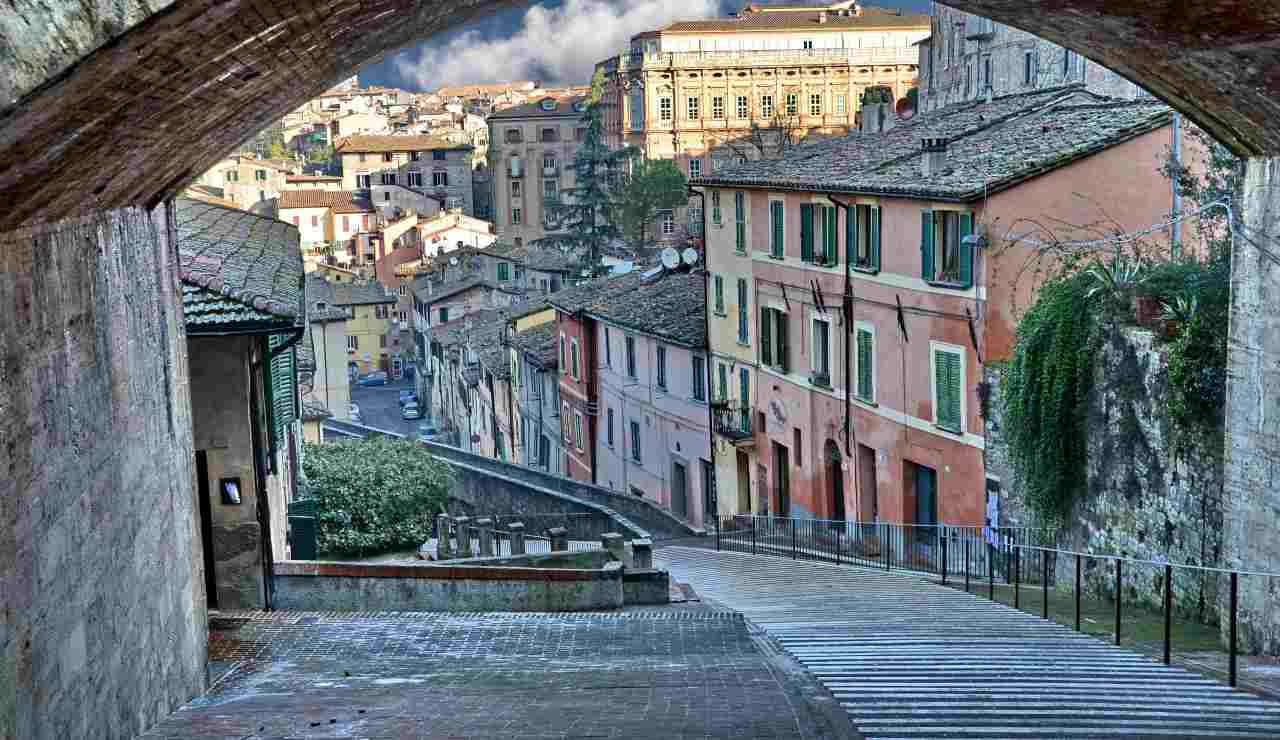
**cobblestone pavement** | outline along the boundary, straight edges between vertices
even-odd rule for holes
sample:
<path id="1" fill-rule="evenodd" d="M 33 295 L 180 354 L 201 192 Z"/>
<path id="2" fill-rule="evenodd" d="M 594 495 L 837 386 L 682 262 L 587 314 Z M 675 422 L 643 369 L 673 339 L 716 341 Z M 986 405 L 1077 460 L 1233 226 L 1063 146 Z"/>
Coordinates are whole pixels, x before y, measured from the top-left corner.
<path id="1" fill-rule="evenodd" d="M 833 701 L 826 716 L 812 708 L 814 681 L 807 685 L 758 644 L 739 614 L 687 606 L 594 614 L 501 614 L 226 612 L 211 616 L 211 663 L 227 668 L 207 694 L 183 707 L 142 738 L 269 740 L 316 738 L 406 739 L 411 738 L 784 738 L 853 737 L 852 729 Z"/>
<path id="2" fill-rule="evenodd" d="M 707 599 L 740 611 L 779 643 L 843 704 L 857 729 L 873 740 L 920 740 L 924 738 L 1053 738 L 1280 738 L 1280 702 L 1263 699 L 1006 606 L 903 573 L 685 547 L 663 547 L 654 554 L 656 562 Z"/>

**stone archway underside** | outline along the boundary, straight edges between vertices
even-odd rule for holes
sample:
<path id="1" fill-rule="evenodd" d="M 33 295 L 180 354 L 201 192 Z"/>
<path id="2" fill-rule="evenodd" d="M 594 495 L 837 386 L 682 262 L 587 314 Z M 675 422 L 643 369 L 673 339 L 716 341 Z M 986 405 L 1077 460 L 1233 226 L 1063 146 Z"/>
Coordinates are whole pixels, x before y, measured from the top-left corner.
<path id="1" fill-rule="evenodd" d="M 26 223 L 133 204 L 152 205 L 171 195 L 265 125 L 381 55 L 413 41 L 464 24 L 510 0 L 451 0 L 429 3 L 406 0 L 194 0 L 166 5 L 166 0 L 118 0 L 110 18 L 79 0 L 19 0 L 0 11 L 0 100 L 17 101 L 0 111 L 0 204 L 0 232 Z M 1162 97 L 1242 155 L 1280 154 L 1280 5 L 1273 0 L 955 0 L 949 4 L 1036 33 L 1114 69 Z"/>

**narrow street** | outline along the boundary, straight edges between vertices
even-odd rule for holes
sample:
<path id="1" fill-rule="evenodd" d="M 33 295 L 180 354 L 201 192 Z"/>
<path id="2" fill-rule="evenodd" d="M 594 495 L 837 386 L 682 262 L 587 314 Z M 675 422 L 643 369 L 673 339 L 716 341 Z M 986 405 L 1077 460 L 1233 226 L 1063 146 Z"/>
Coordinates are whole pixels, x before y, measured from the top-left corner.
<path id="1" fill-rule="evenodd" d="M 874 740 L 941 738 L 1280 738 L 1280 705 L 1180 668 L 1173 667 L 1056 624 L 958 590 L 941 587 L 909 574 L 674 546 L 660 549 L 654 558 L 680 582 L 689 584 L 704 598 L 739 611 L 778 642 L 841 702 L 859 731 Z"/>
<path id="2" fill-rule="evenodd" d="M 379 386 L 361 386 L 353 383 L 350 391 L 351 401 L 359 407 L 362 425 L 413 436 L 417 434 L 417 427 L 421 420 L 402 420 L 398 400 L 400 391 L 414 389 L 413 381 L 401 379 Z"/>

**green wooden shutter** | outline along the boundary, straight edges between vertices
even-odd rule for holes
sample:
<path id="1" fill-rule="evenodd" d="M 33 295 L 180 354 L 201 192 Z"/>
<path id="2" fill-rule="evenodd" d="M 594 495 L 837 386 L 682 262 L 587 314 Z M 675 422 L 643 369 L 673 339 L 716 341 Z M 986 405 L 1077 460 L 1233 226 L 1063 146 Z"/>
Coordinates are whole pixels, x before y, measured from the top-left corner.
<path id="1" fill-rule="evenodd" d="M 724 313 L 723 275 L 715 275 L 714 280 L 714 305 L 716 313 Z"/>
<path id="2" fill-rule="evenodd" d="M 718 363 L 718 396 L 719 400 L 727 400 L 727 369 L 726 365 L 722 363 Z"/>
<path id="3" fill-rule="evenodd" d="M 737 251 L 742 252 L 746 251 L 745 207 L 745 197 L 743 192 L 735 192 L 734 196 L 735 200 L 735 246 Z"/>
<path id="4" fill-rule="evenodd" d="M 771 310 L 763 307 L 760 310 L 761 337 L 760 335 L 761 357 L 761 362 L 765 365 L 773 365 L 772 354 L 771 331 Z"/>
<path id="5" fill-rule="evenodd" d="M 870 213 L 870 255 L 871 267 L 875 270 L 879 270 L 881 266 L 881 208 L 877 206 L 869 209 Z"/>
<path id="6" fill-rule="evenodd" d="M 865 330 L 858 330 L 857 337 L 857 381 L 858 385 L 857 392 L 858 396 L 867 400 L 872 400 L 872 339 L 871 333 Z"/>
<path id="7" fill-rule="evenodd" d="M 938 408 L 936 412 L 938 426 L 958 433 L 961 429 L 961 394 L 962 390 L 961 363 L 959 355 L 953 352 L 935 351 L 935 379 Z"/>
<path id="8" fill-rule="evenodd" d="M 846 260 L 847 265 L 852 265 L 856 263 L 856 218 L 857 206 L 852 204 L 849 208 L 845 209 L 845 224 Z"/>
<path id="9" fill-rule="evenodd" d="M 933 249 L 934 236 L 933 231 L 933 212 L 929 210 L 923 210 L 922 217 L 921 264 L 921 277 L 926 280 L 934 280 Z"/>
<path id="10" fill-rule="evenodd" d="M 739 320 L 738 335 L 739 341 L 746 343 L 748 340 L 748 293 L 746 280 L 743 278 L 739 278 L 737 283 L 738 289 L 738 314 Z"/>
<path id="11" fill-rule="evenodd" d="M 837 212 L 835 207 L 824 207 L 826 227 L 825 228 L 825 263 L 829 265 L 833 265 L 838 263 L 838 219 Z"/>
<path id="12" fill-rule="evenodd" d="M 790 365 L 789 360 L 788 323 L 788 315 L 781 311 L 775 311 L 775 315 L 778 323 L 777 329 L 778 339 L 778 366 L 783 373 L 788 373 Z"/>
<path id="13" fill-rule="evenodd" d="M 965 243 L 964 239 L 973 233 L 973 213 L 963 213 L 958 216 L 959 230 L 960 283 L 966 288 L 972 287 L 973 281 L 974 245 Z"/>
<path id="14" fill-rule="evenodd" d="M 775 201 L 770 203 L 770 208 L 772 223 L 772 238 L 770 247 L 772 256 L 776 258 L 782 258 L 784 254 L 784 234 L 783 230 L 784 218 L 783 203 Z"/>
<path id="15" fill-rule="evenodd" d="M 805 262 L 814 262 L 814 206 L 810 204 L 801 204 L 800 209 L 801 233 L 801 259 Z"/>

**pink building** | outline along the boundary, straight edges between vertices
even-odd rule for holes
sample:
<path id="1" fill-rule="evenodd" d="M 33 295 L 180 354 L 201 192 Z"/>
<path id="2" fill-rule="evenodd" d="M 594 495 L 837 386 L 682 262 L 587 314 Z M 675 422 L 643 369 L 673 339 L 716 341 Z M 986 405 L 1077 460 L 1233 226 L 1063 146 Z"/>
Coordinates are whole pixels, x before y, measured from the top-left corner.
<path id="1" fill-rule="evenodd" d="M 966 104 L 904 122 L 885 134 L 857 134 L 803 148 L 783 159 L 735 166 L 698 181 L 714 205 L 708 227 L 708 267 L 715 285 L 741 285 L 737 292 L 717 288 L 708 298 L 712 360 L 717 377 L 752 367 L 756 392 L 747 402 L 752 421 L 748 442 L 734 441 L 749 463 L 720 468 L 719 489 L 750 491 L 737 499 L 756 513 L 899 523 L 983 524 L 987 491 L 998 491 L 1000 482 L 986 476 L 984 399 L 987 363 L 1009 359 L 1019 313 L 1030 305 L 1039 282 L 1054 259 L 1039 242 L 1097 237 L 1096 223 L 1110 230 L 1138 230 L 1162 221 L 1172 209 L 1170 183 L 1159 173 L 1174 135 L 1169 108 L 1155 101 L 1117 102 L 1071 87 Z M 729 382 L 716 396 L 730 406 L 749 385 Z"/>

